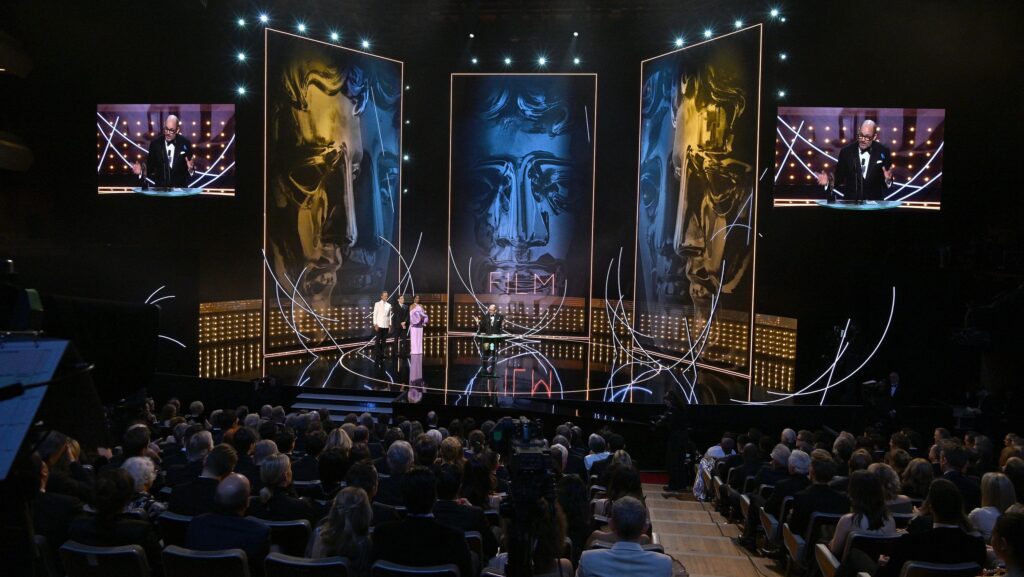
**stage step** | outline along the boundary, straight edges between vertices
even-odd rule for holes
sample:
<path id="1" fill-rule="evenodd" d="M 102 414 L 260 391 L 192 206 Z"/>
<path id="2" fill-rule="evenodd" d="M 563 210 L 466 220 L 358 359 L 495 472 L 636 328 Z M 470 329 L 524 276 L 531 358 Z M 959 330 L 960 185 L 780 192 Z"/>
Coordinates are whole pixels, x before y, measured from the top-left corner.
<path id="1" fill-rule="evenodd" d="M 334 422 L 342 422 L 349 413 L 366 413 L 386 415 L 391 415 L 393 411 L 391 406 L 397 396 L 384 395 L 376 391 L 368 391 L 364 394 L 357 391 L 347 390 L 333 393 L 328 390 L 320 390 L 316 392 L 303 392 L 298 394 L 291 406 L 292 410 L 311 410 L 326 409 Z"/>
<path id="2" fill-rule="evenodd" d="M 317 393 L 300 393 L 296 398 L 305 401 L 331 401 L 336 402 L 340 401 L 363 402 L 372 402 L 384 404 L 392 403 L 397 395 L 364 395 Z"/>

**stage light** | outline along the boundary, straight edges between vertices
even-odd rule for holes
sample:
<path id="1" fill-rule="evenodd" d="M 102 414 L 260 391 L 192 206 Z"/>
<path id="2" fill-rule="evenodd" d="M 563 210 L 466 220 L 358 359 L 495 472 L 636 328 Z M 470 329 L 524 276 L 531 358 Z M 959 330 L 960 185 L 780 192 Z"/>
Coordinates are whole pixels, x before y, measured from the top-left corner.
<path id="1" fill-rule="evenodd" d="M 505 57 L 504 60 L 504 64 L 507 66 L 512 64 L 512 59 L 509 57 Z"/>
<path id="2" fill-rule="evenodd" d="M 473 33 L 469 33 L 468 37 L 470 38 L 468 39 L 473 39 L 475 38 L 475 34 Z"/>
<path id="3" fill-rule="evenodd" d="M 739 29 L 740 28 L 744 25 L 743 24 L 742 20 L 736 20 L 734 23 L 735 28 Z"/>
<path id="4" fill-rule="evenodd" d="M 339 41 L 340 37 L 339 33 L 337 32 L 331 32 L 330 35 L 330 39 L 335 42 Z"/>
<path id="5" fill-rule="evenodd" d="M 365 39 L 363 39 L 361 43 L 362 48 L 367 49 L 371 48 L 370 47 L 370 44 L 369 40 Z"/>
<path id="6" fill-rule="evenodd" d="M 237 24 L 240 28 L 241 27 L 245 26 L 245 20 L 242 18 L 238 18 L 237 20 Z"/>
<path id="7" fill-rule="evenodd" d="M 582 60 L 578 57 L 575 57 L 573 60 L 573 64 L 576 65 L 580 65 L 581 61 Z"/>
<path id="8" fill-rule="evenodd" d="M 406 124 L 404 125 L 410 125 L 411 121 L 412 120 L 406 119 L 404 123 Z"/>
<path id="9" fill-rule="evenodd" d="M 705 29 L 704 32 L 704 37 L 707 38 L 711 38 L 713 33 L 711 29 Z"/>
<path id="10" fill-rule="evenodd" d="M 476 57 L 472 57 L 474 58 L 471 58 L 471 64 L 475 65 L 478 64 L 478 60 Z"/>
<path id="11" fill-rule="evenodd" d="M 269 22 L 269 17 L 267 14 L 263 13 L 259 15 L 259 20 L 260 22 L 265 24 Z"/>
<path id="12" fill-rule="evenodd" d="M 246 60 L 246 56 L 244 52 L 238 52 L 236 56 L 236 57 L 239 62 L 243 62 Z"/>
<path id="13" fill-rule="evenodd" d="M 404 154 L 403 157 L 403 161 L 409 162 L 410 158 L 408 154 Z"/>
<path id="14" fill-rule="evenodd" d="M 575 31 L 573 33 L 573 37 L 575 38 L 579 37 L 579 32 Z"/>
<path id="15" fill-rule="evenodd" d="M 244 86 L 241 86 L 237 87 L 237 94 L 243 97 L 246 93 L 246 89 Z"/>
<path id="16" fill-rule="evenodd" d="M 408 188 L 403 188 L 403 194 L 408 194 L 409 190 Z"/>
<path id="17" fill-rule="evenodd" d="M 684 43 L 684 41 L 682 37 L 677 37 L 674 43 L 676 47 L 682 47 Z"/>
<path id="18" fill-rule="evenodd" d="M 777 8 L 774 8 L 770 10 L 770 16 L 774 18 L 779 16 L 780 12 Z"/>
<path id="19" fill-rule="evenodd" d="M 783 52 L 779 54 L 779 59 L 783 61 L 787 60 L 788 56 L 787 53 Z"/>
<path id="20" fill-rule="evenodd" d="M 776 93 L 779 98 L 783 98 L 786 96 L 786 92 L 784 90 L 780 90 Z"/>
<path id="21" fill-rule="evenodd" d="M 780 18 L 781 23 L 782 22 L 786 22 L 786 20 L 787 20 L 785 16 L 784 16 Z"/>
<path id="22" fill-rule="evenodd" d="M 539 56 L 537 61 L 538 65 L 542 67 L 546 65 L 547 61 L 546 57 L 542 56 L 540 58 Z"/>

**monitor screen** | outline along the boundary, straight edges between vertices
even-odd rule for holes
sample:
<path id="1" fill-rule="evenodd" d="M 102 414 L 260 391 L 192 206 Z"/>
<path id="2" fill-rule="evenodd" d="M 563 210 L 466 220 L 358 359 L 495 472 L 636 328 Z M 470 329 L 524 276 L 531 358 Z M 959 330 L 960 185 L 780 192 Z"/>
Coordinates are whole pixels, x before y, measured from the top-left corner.
<path id="1" fill-rule="evenodd" d="M 99 104 L 97 108 L 97 185 L 99 194 L 127 194 L 153 196 L 235 196 L 235 109 L 233 104 Z"/>
<path id="2" fill-rule="evenodd" d="M 941 109 L 895 108 L 856 108 L 780 107 L 777 114 L 774 162 L 774 207 L 818 207 L 863 210 L 894 208 L 936 210 L 940 209 L 945 110 Z"/>

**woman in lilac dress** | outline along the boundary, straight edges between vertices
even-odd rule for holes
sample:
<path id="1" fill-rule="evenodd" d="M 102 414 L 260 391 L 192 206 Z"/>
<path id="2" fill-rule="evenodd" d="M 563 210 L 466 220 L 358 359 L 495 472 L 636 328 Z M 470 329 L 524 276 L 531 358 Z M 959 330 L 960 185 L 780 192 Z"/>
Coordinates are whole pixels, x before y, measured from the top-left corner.
<path id="1" fill-rule="evenodd" d="M 424 328 L 428 322 L 428 316 L 420 303 L 420 298 L 417 294 L 413 299 L 413 303 L 410 309 L 410 354 L 414 355 L 423 354 L 423 332 Z"/>

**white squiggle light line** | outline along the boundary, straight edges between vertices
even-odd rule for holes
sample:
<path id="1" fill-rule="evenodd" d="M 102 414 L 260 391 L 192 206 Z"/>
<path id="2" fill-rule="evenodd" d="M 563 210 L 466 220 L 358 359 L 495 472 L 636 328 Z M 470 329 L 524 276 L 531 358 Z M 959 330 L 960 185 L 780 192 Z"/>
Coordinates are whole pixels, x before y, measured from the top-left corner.
<path id="1" fill-rule="evenodd" d="M 849 317 L 841 334 L 841 338 L 837 349 L 836 358 L 832 365 L 822 394 L 822 398 L 819 404 L 819 406 L 823 405 L 827 395 L 828 391 L 830 388 L 835 368 L 837 365 L 839 356 L 847 337 L 851 320 Z"/>
<path id="2" fill-rule="evenodd" d="M 166 335 L 158 334 L 158 337 L 172 342 L 178 345 L 183 348 L 187 348 L 186 345 L 179 341 Z"/>
<path id="3" fill-rule="evenodd" d="M 176 298 L 175 297 L 175 295 L 166 295 L 151 301 L 146 304 L 155 304 L 163 300 Z"/>
<path id="4" fill-rule="evenodd" d="M 785 161 L 792 155 L 796 158 L 796 155 L 793 150 L 798 134 L 794 133 L 795 135 L 792 141 L 787 144 L 787 151 L 786 153 L 780 162 L 780 168 L 774 177 L 773 182 L 776 182 L 782 171 L 785 165 Z M 786 138 L 777 127 L 777 132 L 784 143 L 788 140 Z M 802 129 L 803 121 L 802 121 L 798 130 Z"/>
<path id="5" fill-rule="evenodd" d="M 100 129 L 100 133 L 103 134 L 106 142 L 106 144 L 99 158 L 99 161 L 97 167 L 97 172 L 99 173 L 101 169 L 103 162 L 104 157 L 107 155 L 107 152 L 112 145 L 113 132 L 109 136 Z M 120 118 L 121 117 L 117 116 L 114 121 L 114 126 L 117 123 Z"/>
<path id="6" fill-rule="evenodd" d="M 163 289 L 164 289 L 166 285 L 164 285 L 155 290 L 154 290 L 152 294 L 144 301 L 144 304 L 150 304 L 150 299 L 151 299 L 158 293 Z"/>

